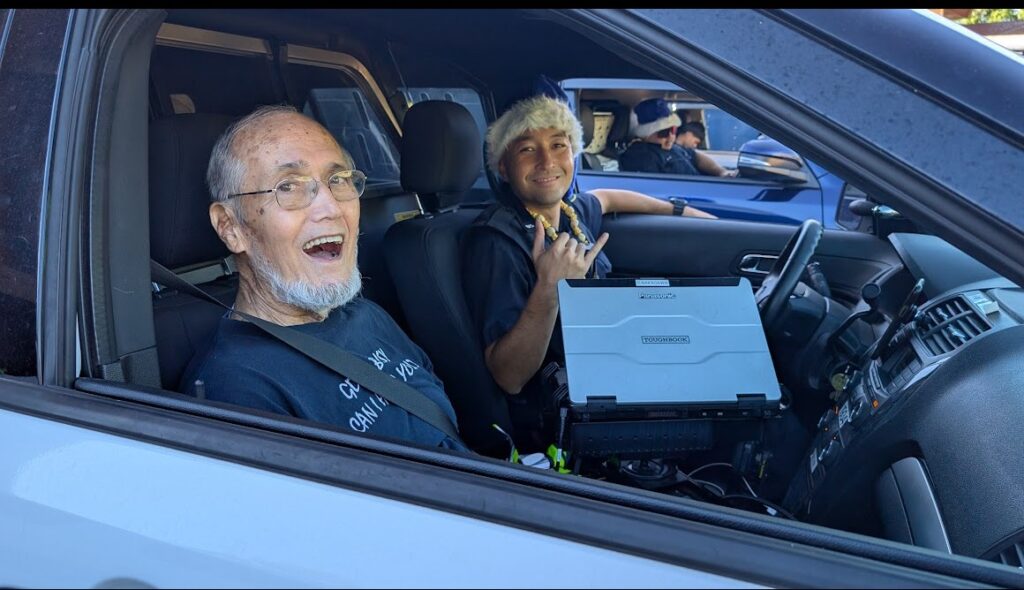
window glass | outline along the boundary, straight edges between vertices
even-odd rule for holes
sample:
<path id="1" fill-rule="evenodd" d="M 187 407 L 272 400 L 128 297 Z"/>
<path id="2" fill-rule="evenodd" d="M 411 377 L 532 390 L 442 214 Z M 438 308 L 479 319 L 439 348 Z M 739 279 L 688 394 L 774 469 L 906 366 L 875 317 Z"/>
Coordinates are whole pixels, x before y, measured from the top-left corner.
<path id="1" fill-rule="evenodd" d="M 366 173 L 369 184 L 397 183 L 400 179 L 399 156 L 395 147 L 385 130 L 385 124 L 354 79 L 343 71 L 331 68 L 291 64 L 288 68 L 289 81 L 294 85 L 293 90 L 308 89 L 298 97 L 304 113 L 313 117 L 326 127 L 353 157 L 356 168 Z"/>
<path id="2" fill-rule="evenodd" d="M 581 79 L 566 80 L 567 88 L 575 91 L 574 100 L 584 133 L 578 181 L 581 190 L 588 191 L 603 188 L 625 188 L 663 199 L 683 196 L 696 208 L 720 218 L 797 225 L 807 219 L 816 219 L 830 229 L 843 227 L 834 217 L 843 187 L 842 180 L 809 163 L 804 157 L 733 115 L 686 89 L 659 80 Z M 642 104 L 641 113 L 635 113 L 636 106 Z"/>
<path id="3" fill-rule="evenodd" d="M 739 151 L 741 146 L 746 142 L 756 138 L 760 135 L 759 131 L 723 111 L 716 108 L 708 108 L 703 111 L 705 123 L 707 130 L 707 149 L 712 150 Z"/>

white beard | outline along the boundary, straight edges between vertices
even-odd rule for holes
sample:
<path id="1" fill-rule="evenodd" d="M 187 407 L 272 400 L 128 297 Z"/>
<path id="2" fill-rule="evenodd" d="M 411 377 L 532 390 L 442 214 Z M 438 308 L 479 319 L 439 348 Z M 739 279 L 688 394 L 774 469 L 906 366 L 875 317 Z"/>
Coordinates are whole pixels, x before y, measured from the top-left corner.
<path id="1" fill-rule="evenodd" d="M 361 277 L 358 267 L 354 266 L 349 276 L 339 282 L 330 282 L 318 285 L 310 285 L 300 281 L 286 281 L 255 246 L 248 251 L 250 264 L 257 279 L 270 286 L 272 297 L 281 302 L 326 317 L 331 311 L 348 303 L 360 292 L 362 286 Z M 353 256 L 358 254 L 357 246 Z"/>

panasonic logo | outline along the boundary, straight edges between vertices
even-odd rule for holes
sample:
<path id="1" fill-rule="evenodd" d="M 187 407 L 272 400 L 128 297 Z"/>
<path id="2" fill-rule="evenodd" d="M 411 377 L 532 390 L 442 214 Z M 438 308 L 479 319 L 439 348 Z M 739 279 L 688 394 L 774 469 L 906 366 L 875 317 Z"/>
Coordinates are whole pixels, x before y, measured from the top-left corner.
<path id="1" fill-rule="evenodd" d="M 675 299 L 677 294 L 668 292 L 639 292 L 639 299 Z"/>
<path id="2" fill-rule="evenodd" d="M 687 335 L 666 335 L 664 336 L 641 336 L 642 344 L 690 344 L 690 337 Z"/>

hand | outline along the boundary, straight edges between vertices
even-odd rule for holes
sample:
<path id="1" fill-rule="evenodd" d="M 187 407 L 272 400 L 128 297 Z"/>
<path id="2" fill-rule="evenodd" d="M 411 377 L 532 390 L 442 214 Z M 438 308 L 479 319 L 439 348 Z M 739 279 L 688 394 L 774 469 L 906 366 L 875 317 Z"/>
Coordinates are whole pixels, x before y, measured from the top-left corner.
<path id="1" fill-rule="evenodd" d="M 559 235 L 549 247 L 545 248 L 545 232 L 541 223 L 536 222 L 532 256 L 538 275 L 538 282 L 546 285 L 553 286 L 560 280 L 564 278 L 585 278 L 586 273 L 608 240 L 610 234 L 606 232 L 601 235 L 589 251 L 585 249 L 584 245 L 564 232 Z"/>
<path id="2" fill-rule="evenodd" d="M 719 175 L 722 177 L 738 177 L 738 169 L 734 169 L 732 170 L 723 170 L 723 172 Z"/>

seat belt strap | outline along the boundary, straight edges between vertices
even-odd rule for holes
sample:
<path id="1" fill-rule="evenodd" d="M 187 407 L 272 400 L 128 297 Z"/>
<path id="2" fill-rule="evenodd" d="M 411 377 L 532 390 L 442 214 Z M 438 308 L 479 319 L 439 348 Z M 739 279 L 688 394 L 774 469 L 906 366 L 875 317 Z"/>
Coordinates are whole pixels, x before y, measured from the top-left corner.
<path id="1" fill-rule="evenodd" d="M 317 337 L 234 310 L 209 294 L 179 277 L 155 261 L 151 260 L 151 278 L 156 282 L 215 304 L 241 316 L 274 337 L 342 376 L 352 380 L 428 423 L 454 440 L 461 441 L 455 426 L 440 406 L 407 384 L 382 372 L 367 362 Z"/>

